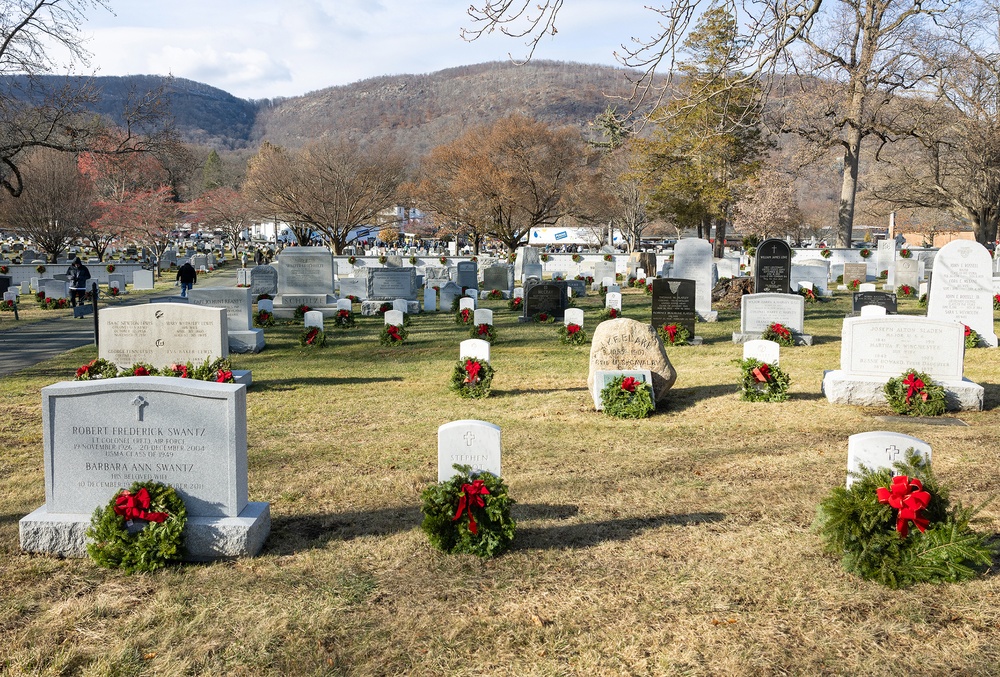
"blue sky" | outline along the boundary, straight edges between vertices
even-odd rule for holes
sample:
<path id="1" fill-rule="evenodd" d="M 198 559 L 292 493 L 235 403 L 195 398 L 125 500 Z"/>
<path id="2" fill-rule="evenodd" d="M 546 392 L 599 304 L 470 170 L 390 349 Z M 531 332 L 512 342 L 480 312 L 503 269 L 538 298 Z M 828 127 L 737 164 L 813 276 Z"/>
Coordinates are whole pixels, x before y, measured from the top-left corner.
<path id="1" fill-rule="evenodd" d="M 472 26 L 465 12 L 470 0 L 272 0 L 109 0 L 112 12 L 92 8 L 83 29 L 92 58 L 90 68 L 100 75 L 169 74 L 210 84 L 243 98 L 291 96 L 381 75 L 430 72 L 450 67 L 526 56 L 524 41 L 493 34 L 471 44 L 461 39 L 460 28 Z M 656 15 L 644 8 L 642 0 L 567 0 L 557 23 L 558 34 L 544 39 L 534 58 L 615 65 L 613 53 L 634 35 L 645 36 L 656 29 Z"/>

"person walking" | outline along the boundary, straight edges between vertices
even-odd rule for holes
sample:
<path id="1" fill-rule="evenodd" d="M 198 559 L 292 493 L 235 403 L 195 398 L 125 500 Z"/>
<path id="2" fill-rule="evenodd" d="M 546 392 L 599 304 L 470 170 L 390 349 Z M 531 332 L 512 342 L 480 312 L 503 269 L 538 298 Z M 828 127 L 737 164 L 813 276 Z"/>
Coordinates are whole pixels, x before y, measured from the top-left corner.
<path id="1" fill-rule="evenodd" d="M 181 297 L 186 298 L 188 290 L 191 290 L 197 281 L 197 272 L 189 260 L 178 268 L 177 279 L 180 283 L 181 289 Z"/>
<path id="2" fill-rule="evenodd" d="M 83 306 L 85 303 L 85 297 L 87 289 L 87 284 L 91 277 L 90 271 L 82 262 L 79 256 L 76 256 L 67 270 L 72 306 Z"/>

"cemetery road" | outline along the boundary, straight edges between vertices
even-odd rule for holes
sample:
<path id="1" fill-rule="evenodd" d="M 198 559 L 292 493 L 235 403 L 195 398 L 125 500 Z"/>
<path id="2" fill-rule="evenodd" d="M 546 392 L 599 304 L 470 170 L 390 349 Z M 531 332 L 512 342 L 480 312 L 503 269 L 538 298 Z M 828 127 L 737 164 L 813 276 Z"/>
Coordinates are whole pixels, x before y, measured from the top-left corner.
<path id="1" fill-rule="evenodd" d="M 94 327 L 92 315 L 81 319 L 67 317 L 40 322 L 0 331 L 0 376 L 6 376 L 72 349 L 94 343 Z M 14 323 L 5 323 L 6 327 Z"/>

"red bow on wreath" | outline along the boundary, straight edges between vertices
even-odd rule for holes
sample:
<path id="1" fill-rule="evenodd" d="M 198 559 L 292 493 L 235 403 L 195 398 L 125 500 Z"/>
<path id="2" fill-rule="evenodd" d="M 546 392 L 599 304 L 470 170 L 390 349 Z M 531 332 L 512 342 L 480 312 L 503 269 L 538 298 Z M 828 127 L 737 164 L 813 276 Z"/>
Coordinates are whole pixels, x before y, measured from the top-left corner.
<path id="1" fill-rule="evenodd" d="M 463 512 L 467 512 L 469 519 L 469 529 L 471 533 L 478 534 L 478 526 L 475 520 L 472 510 L 473 507 L 485 508 L 485 500 L 482 496 L 489 495 L 489 491 L 485 486 L 484 481 L 477 479 L 471 484 L 466 483 L 462 485 L 462 492 L 456 513 L 452 521 L 456 521 L 461 518 Z"/>
<path id="2" fill-rule="evenodd" d="M 621 389 L 631 393 L 635 392 L 637 385 L 641 382 L 633 377 L 629 376 L 624 378 L 621 384 Z"/>
<path id="3" fill-rule="evenodd" d="M 566 326 L 567 333 L 570 335 L 576 334 L 578 332 L 582 329 L 580 325 L 571 323 Z"/>
<path id="4" fill-rule="evenodd" d="M 924 532 L 930 521 L 920 513 L 929 504 L 931 497 L 928 491 L 924 491 L 920 480 L 902 475 L 893 478 L 891 488 L 878 487 L 877 492 L 877 498 L 880 503 L 887 504 L 898 511 L 897 518 L 897 530 L 904 539 L 908 534 L 908 522 L 912 520 L 920 531 Z"/>
<path id="5" fill-rule="evenodd" d="M 490 325 L 486 323 L 478 325 L 477 330 L 478 335 L 488 335 L 490 331 Z"/>
<path id="6" fill-rule="evenodd" d="M 771 377 L 768 363 L 762 363 L 760 366 L 753 369 L 752 374 L 758 383 L 765 383 L 769 382 Z"/>
<path id="7" fill-rule="evenodd" d="M 392 340 L 399 341 L 401 340 L 398 327 L 395 325 L 388 325 L 386 330 Z"/>
<path id="8" fill-rule="evenodd" d="M 674 342 L 678 329 L 677 325 L 672 324 L 670 325 L 665 325 L 665 330 L 668 335 L 669 340 L 672 344 Z"/>
<path id="9" fill-rule="evenodd" d="M 116 499 L 114 512 L 130 522 L 134 519 L 140 519 L 152 522 L 164 522 L 170 515 L 165 512 L 148 512 L 151 500 L 147 488 L 142 488 L 133 495 L 127 490 L 123 490 Z"/>
<path id="10" fill-rule="evenodd" d="M 478 375 L 482 365 L 478 362 L 473 360 L 468 360 L 465 365 L 465 369 L 468 375 L 464 382 L 466 383 L 475 384 L 478 380 Z"/>
<path id="11" fill-rule="evenodd" d="M 925 384 L 921 379 L 917 378 L 915 372 L 910 372 L 903 381 L 903 385 L 907 386 L 907 394 L 905 398 L 906 403 L 909 404 L 910 400 L 915 394 L 919 394 L 921 396 L 922 400 L 926 402 L 928 398 L 928 393 L 924 390 Z"/>

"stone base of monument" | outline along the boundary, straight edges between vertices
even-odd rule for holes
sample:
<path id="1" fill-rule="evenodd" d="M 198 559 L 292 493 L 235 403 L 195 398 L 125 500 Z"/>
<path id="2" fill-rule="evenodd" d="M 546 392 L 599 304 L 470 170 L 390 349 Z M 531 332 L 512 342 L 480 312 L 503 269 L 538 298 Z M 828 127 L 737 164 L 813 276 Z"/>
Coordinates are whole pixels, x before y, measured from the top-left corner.
<path id="1" fill-rule="evenodd" d="M 706 322 L 716 322 L 718 319 L 718 311 L 711 311 L 707 313 L 698 313 L 698 317 L 699 321 Z"/>
<path id="2" fill-rule="evenodd" d="M 733 332 L 732 337 L 733 343 L 742 344 L 752 340 L 758 340 L 762 338 L 762 332 Z M 812 335 L 800 334 L 793 334 L 797 345 L 806 345 L 810 346 L 814 343 Z"/>
<path id="3" fill-rule="evenodd" d="M 262 329 L 255 329 L 244 331 L 228 331 L 228 344 L 230 353 L 259 353 L 265 346 L 264 333 Z"/>
<path id="4" fill-rule="evenodd" d="M 825 371 L 822 383 L 822 392 L 831 403 L 861 406 L 888 406 L 883 388 L 889 379 L 879 376 L 867 376 L 850 374 L 841 370 Z M 935 379 L 935 383 L 942 385 L 945 391 L 946 407 L 948 411 L 982 411 L 984 402 L 984 387 L 964 378 L 960 381 L 954 380 L 939 380 Z"/>
<path id="5" fill-rule="evenodd" d="M 377 316 L 382 305 L 386 303 L 392 303 L 392 300 L 366 300 L 361 302 L 361 312 L 362 316 Z M 415 300 L 408 300 L 406 314 L 409 315 L 421 313 L 422 308 L 420 302 Z"/>
<path id="6" fill-rule="evenodd" d="M 282 319 L 294 319 L 295 310 L 302 305 L 308 306 L 310 310 L 322 312 L 325 319 L 335 317 L 338 311 L 335 297 L 327 294 L 296 294 L 292 295 L 277 295 L 273 301 L 274 317 Z"/>
<path id="7" fill-rule="evenodd" d="M 479 294 L 479 300 L 487 300 L 492 290 L 481 290 Z M 511 295 L 511 292 L 503 290 L 499 290 L 501 293 L 503 299 L 510 299 Z"/>
<path id="8" fill-rule="evenodd" d="M 251 370 L 233 370 L 234 383 L 244 385 L 248 387 L 252 384 L 252 374 Z"/>
<path id="9" fill-rule="evenodd" d="M 189 517 L 184 531 L 185 561 L 205 561 L 255 556 L 261 550 L 270 530 L 269 502 L 249 502 L 238 517 Z M 44 505 L 20 520 L 19 525 L 21 551 L 52 554 L 67 557 L 87 557 L 85 532 L 91 523 L 91 515 L 56 513 L 49 513 Z"/>

